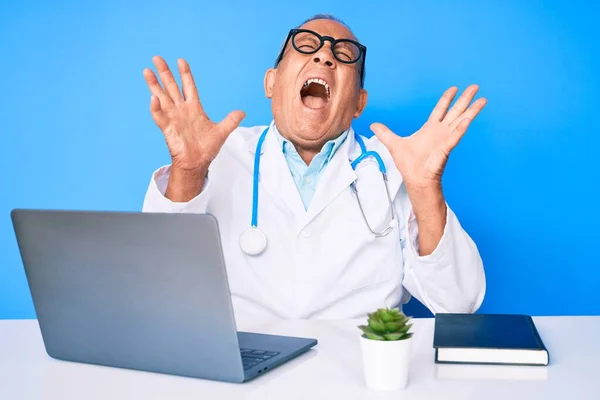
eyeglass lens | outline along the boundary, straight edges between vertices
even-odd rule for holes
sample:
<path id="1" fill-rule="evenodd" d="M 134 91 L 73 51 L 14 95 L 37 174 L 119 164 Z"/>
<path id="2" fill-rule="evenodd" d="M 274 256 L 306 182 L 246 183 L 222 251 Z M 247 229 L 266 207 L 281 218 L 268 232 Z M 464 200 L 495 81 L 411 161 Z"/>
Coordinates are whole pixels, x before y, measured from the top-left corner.
<path id="1" fill-rule="evenodd" d="M 320 37 L 313 33 L 307 32 L 298 32 L 292 38 L 294 47 L 300 52 L 307 54 L 315 53 L 321 46 L 322 42 Z M 360 58 L 361 52 L 358 46 L 350 41 L 344 40 L 336 42 L 332 50 L 335 57 L 341 62 L 350 63 L 356 62 Z"/>

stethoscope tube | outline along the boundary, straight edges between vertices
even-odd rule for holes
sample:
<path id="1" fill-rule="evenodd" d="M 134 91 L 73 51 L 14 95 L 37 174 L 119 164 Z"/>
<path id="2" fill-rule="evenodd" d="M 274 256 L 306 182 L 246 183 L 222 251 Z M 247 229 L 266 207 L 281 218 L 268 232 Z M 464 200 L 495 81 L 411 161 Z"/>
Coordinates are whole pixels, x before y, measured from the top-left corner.
<path id="1" fill-rule="evenodd" d="M 267 237 L 258 227 L 258 189 L 260 174 L 260 162 L 262 147 L 267 134 L 269 130 L 268 126 L 261 134 L 257 143 L 254 160 L 253 181 L 252 209 L 251 226 L 244 231 L 240 236 L 240 246 L 243 252 L 249 255 L 257 255 L 263 252 L 267 246 Z M 386 167 L 383 161 L 378 153 L 374 151 L 367 151 L 363 140 L 358 133 L 355 137 L 361 149 L 361 155 L 350 164 L 354 171 L 359 163 L 367 157 L 373 157 L 377 162 L 379 170 L 382 174 L 391 213 L 391 220 L 388 226 L 382 232 L 375 232 L 369 224 L 360 200 L 356 186 L 356 181 L 351 184 L 352 190 L 356 197 L 363 218 L 367 226 L 374 238 L 385 236 L 390 233 L 397 224 L 393 202 L 389 191 Z"/>
<path id="2" fill-rule="evenodd" d="M 256 149 L 254 161 L 253 180 L 253 199 L 252 214 L 251 227 L 257 227 L 257 223 L 258 187 L 259 180 L 260 162 L 262 147 L 264 141 L 269 128 L 267 127 L 262 133 L 258 141 Z"/>
<path id="3" fill-rule="evenodd" d="M 239 245 L 243 252 L 249 255 L 257 255 L 263 252 L 267 246 L 267 236 L 257 227 L 258 215 L 258 191 L 260 164 L 260 157 L 264 140 L 265 140 L 269 128 L 267 127 L 260 136 L 256 147 L 254 162 L 253 179 L 253 190 L 251 226 L 240 235 Z"/>

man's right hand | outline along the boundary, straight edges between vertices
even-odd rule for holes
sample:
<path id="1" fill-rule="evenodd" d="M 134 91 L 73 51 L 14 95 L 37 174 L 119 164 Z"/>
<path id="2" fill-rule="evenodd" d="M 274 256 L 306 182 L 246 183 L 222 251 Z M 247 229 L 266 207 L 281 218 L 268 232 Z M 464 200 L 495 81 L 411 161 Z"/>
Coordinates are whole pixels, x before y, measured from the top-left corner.
<path id="1" fill-rule="evenodd" d="M 173 201 L 186 202 L 198 195 L 202 189 L 207 171 L 210 164 L 217 155 L 225 141 L 231 132 L 238 127 L 245 114 L 241 111 L 233 111 L 221 122 L 215 123 L 210 120 L 202 107 L 189 65 L 185 60 L 179 59 L 178 64 L 183 90 L 182 94 L 166 62 L 159 56 L 154 56 L 153 61 L 165 89 L 160 84 L 154 72 L 148 68 L 143 71 L 144 77 L 151 91 L 150 111 L 153 119 L 164 135 L 172 160 L 170 177 L 165 196 Z"/>

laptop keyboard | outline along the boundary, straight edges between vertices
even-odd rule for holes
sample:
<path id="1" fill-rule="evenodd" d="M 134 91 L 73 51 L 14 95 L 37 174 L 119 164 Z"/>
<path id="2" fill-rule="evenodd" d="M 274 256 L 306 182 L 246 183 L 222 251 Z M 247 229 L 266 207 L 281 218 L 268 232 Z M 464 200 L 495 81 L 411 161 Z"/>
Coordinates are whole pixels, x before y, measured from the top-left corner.
<path id="1" fill-rule="evenodd" d="M 277 355 L 281 353 L 277 352 L 273 352 L 261 350 L 251 349 L 245 348 L 241 348 L 241 353 L 243 364 L 244 370 L 251 368 L 263 362 L 268 360 Z"/>

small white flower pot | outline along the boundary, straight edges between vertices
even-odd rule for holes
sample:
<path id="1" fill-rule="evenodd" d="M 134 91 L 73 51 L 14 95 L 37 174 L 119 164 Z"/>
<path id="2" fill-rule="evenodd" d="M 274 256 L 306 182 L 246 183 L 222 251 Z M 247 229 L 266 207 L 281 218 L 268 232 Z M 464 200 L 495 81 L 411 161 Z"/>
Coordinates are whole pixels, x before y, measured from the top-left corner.
<path id="1" fill-rule="evenodd" d="M 361 336 L 360 337 L 364 375 L 367 387 L 377 390 L 397 390 L 405 388 L 408 382 L 409 368 L 411 355 L 412 337 L 408 339 L 395 341 L 382 341 L 369 339 Z"/>

